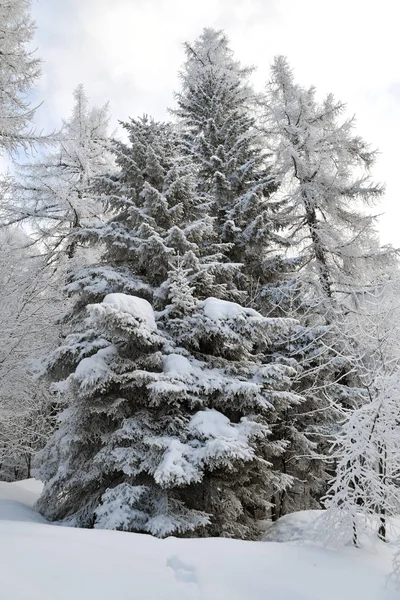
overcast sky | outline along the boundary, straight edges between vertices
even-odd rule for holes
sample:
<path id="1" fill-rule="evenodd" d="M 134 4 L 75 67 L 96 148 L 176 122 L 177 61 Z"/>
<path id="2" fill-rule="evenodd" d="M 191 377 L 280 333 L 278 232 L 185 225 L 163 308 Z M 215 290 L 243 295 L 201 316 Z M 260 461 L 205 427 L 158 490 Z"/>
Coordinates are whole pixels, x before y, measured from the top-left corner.
<path id="1" fill-rule="evenodd" d="M 146 113 L 161 119 L 167 117 L 167 106 L 173 106 L 173 90 L 179 87 L 178 72 L 184 58 L 182 43 L 196 38 L 206 25 L 226 30 L 236 55 L 243 63 L 257 66 L 253 83 L 260 91 L 269 77 L 269 66 L 275 54 L 285 54 L 293 68 L 297 81 L 306 86 L 314 84 L 321 96 L 329 92 L 347 103 L 349 115 L 356 114 L 358 133 L 380 152 L 373 179 L 386 183 L 386 197 L 376 211 L 386 213 L 380 220 L 381 240 L 400 246 L 400 212 L 398 188 L 400 119 L 400 87 L 399 26 L 400 8 L 397 0 L 336 0 L 332 3 L 321 0 L 33 0 L 33 14 L 37 27 L 36 45 L 43 62 L 43 74 L 35 93 L 36 99 L 44 102 L 38 113 L 39 126 L 48 131 L 59 126 L 62 117 L 68 117 L 72 104 L 72 91 L 80 83 L 84 84 L 92 102 L 99 105 L 109 100 L 114 123 Z"/>

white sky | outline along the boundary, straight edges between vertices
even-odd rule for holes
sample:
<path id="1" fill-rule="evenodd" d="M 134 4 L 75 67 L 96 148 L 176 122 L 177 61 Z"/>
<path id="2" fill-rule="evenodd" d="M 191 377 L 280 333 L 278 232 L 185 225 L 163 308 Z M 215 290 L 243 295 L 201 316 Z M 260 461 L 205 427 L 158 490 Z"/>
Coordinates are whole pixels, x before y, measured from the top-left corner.
<path id="1" fill-rule="evenodd" d="M 376 212 L 385 212 L 380 221 L 381 240 L 400 247 L 400 214 L 397 171 L 400 158 L 397 143 L 400 133 L 400 69 L 399 36 L 400 3 L 396 0 L 280 0 L 33 0 L 33 16 L 38 27 L 36 39 L 38 54 L 43 60 L 43 74 L 34 98 L 44 102 L 38 113 L 38 124 L 47 131 L 59 127 L 61 119 L 68 117 L 72 104 L 72 92 L 78 83 L 83 83 L 93 103 L 102 104 L 109 100 L 114 126 L 117 121 L 148 113 L 159 119 L 167 117 L 166 107 L 174 105 L 173 92 L 179 85 L 178 72 L 184 58 L 182 43 L 196 38 L 205 26 L 221 28 L 227 32 L 236 56 L 242 63 L 258 66 L 253 80 L 257 89 L 262 89 L 269 76 L 269 66 L 275 54 L 287 55 L 299 83 L 306 86 L 314 84 L 320 96 L 332 91 L 339 100 L 347 102 L 349 116 L 356 113 L 358 133 L 380 152 L 373 174 L 375 180 L 386 183 L 386 196 Z"/>

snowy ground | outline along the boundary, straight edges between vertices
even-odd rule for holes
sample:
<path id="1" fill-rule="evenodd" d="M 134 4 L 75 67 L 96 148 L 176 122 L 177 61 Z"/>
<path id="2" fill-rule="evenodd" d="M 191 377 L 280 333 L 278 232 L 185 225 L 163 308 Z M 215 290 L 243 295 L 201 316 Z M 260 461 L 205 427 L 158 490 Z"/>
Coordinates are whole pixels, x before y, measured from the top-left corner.
<path id="1" fill-rule="evenodd" d="M 308 512 L 291 515 L 282 519 L 278 527 L 268 533 L 270 538 L 292 541 L 243 542 L 223 539 L 183 540 L 172 538 L 160 540 L 148 536 L 118 532 L 73 529 L 48 524 L 31 509 L 41 485 L 30 480 L 11 484 L 0 482 L 0 600 L 11 600 L 399 600 L 400 594 L 386 579 L 391 567 L 393 548 L 379 542 L 367 550 L 346 549 L 340 552 L 320 547 L 310 540 L 315 514 Z"/>

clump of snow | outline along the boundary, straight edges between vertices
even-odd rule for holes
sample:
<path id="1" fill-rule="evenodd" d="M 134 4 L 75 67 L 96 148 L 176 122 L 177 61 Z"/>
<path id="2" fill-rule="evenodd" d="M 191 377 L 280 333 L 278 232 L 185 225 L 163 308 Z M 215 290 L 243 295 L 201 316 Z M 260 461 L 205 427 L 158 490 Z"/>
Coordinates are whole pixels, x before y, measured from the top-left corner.
<path id="1" fill-rule="evenodd" d="M 163 357 L 163 372 L 173 376 L 189 376 L 193 374 L 193 368 L 191 364 L 188 359 L 181 355 L 175 354 L 171 354 Z"/>
<path id="2" fill-rule="evenodd" d="M 145 299 L 135 296 L 119 293 L 112 293 L 105 296 L 102 303 L 108 305 L 121 312 L 126 313 L 139 320 L 143 321 L 152 332 L 157 328 L 153 309 L 150 303 Z"/>
<path id="3" fill-rule="evenodd" d="M 198 411 L 191 419 L 189 425 L 189 430 L 207 438 L 209 437 L 220 438 L 238 438 L 239 432 L 238 427 L 234 427 L 226 416 L 214 409 L 209 409 L 202 411 Z"/>
<path id="4" fill-rule="evenodd" d="M 101 380 L 106 379 L 110 372 L 109 361 L 115 354 L 116 350 L 115 346 L 111 345 L 106 348 L 102 348 L 92 356 L 82 359 L 75 370 L 75 376 L 85 385 L 91 385 Z"/>
<path id="5" fill-rule="evenodd" d="M 218 299 L 217 298 L 209 297 L 202 303 L 204 315 L 213 321 L 230 320 L 245 316 L 262 317 L 259 313 L 253 309 L 244 307 L 236 303 Z"/>
<path id="6" fill-rule="evenodd" d="M 173 481 L 175 485 L 182 485 L 201 481 L 201 474 L 194 464 L 195 450 L 189 445 L 181 442 L 175 438 L 165 438 L 163 445 L 165 448 L 163 458 L 154 474 L 155 481 L 161 485 L 169 484 Z"/>
<path id="7" fill-rule="evenodd" d="M 196 436 L 205 439 L 200 447 L 196 449 L 196 459 L 199 464 L 212 466 L 212 468 L 223 465 L 228 466 L 233 459 L 238 459 L 244 461 L 252 461 L 254 458 L 254 451 L 249 442 L 249 438 L 254 432 L 251 425 L 245 419 L 237 423 L 232 423 L 228 418 L 218 411 L 214 409 L 207 409 L 198 412 L 192 417 L 188 425 L 188 430 Z"/>

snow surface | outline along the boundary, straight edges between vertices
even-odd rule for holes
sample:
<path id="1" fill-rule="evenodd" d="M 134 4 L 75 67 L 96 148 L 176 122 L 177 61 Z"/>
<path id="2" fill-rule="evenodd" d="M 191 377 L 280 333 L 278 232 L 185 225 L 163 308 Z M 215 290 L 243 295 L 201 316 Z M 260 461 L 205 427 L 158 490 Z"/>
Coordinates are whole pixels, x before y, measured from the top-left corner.
<path id="1" fill-rule="evenodd" d="M 150 303 L 144 299 L 139 297 L 120 293 L 112 293 L 105 296 L 102 302 L 113 307 L 117 310 L 128 314 L 142 321 L 147 325 L 149 329 L 153 331 L 157 329 L 153 309 Z"/>
<path id="2" fill-rule="evenodd" d="M 311 543 L 319 544 L 325 536 L 323 531 L 325 511 L 321 510 L 306 510 L 282 516 L 275 524 L 269 523 L 266 529 L 264 539 L 265 541 Z M 390 542 L 396 543 L 400 535 L 400 517 L 389 517 L 387 520 L 387 537 Z M 361 538 L 361 542 L 364 547 L 369 547 L 381 544 L 376 535 L 376 540 L 372 541 L 365 534 Z M 379 518 L 375 517 L 371 520 L 369 529 L 372 531 L 378 531 L 379 527 Z M 347 542 L 351 546 L 351 533 Z"/>
<path id="3" fill-rule="evenodd" d="M 262 317 L 255 309 L 246 308 L 236 303 L 218 299 L 217 298 L 209 297 L 202 303 L 205 316 L 214 321 L 235 319 L 244 315 L 249 316 Z"/>
<path id="4" fill-rule="evenodd" d="M 26 481 L 10 484 L 0 482 L 0 598 L 6 600 L 303 600 L 399 600 L 399 593 L 386 578 L 391 568 L 393 547 L 379 543 L 367 550 L 345 548 L 339 552 L 320 547 L 312 542 L 246 542 L 224 539 L 157 539 L 150 536 L 111 531 L 75 529 L 48 524 L 31 509 L 32 503 L 40 490 L 40 482 Z M 316 516 L 310 511 L 287 516 L 294 529 L 310 527 Z"/>

